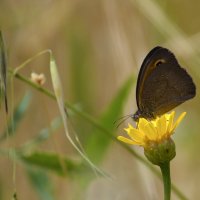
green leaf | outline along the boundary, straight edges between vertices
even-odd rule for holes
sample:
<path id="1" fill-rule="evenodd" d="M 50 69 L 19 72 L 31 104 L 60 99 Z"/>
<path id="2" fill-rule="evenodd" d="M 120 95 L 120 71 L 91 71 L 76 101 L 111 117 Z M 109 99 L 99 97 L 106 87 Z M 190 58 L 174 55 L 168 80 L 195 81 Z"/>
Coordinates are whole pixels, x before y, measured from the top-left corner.
<path id="1" fill-rule="evenodd" d="M 6 136 L 11 136 L 15 134 L 16 132 L 17 127 L 22 120 L 29 106 L 32 95 L 30 92 L 27 92 L 24 96 L 20 103 L 17 106 L 14 111 L 13 118 L 14 119 L 10 118 L 8 122 L 7 131 L 6 129 L 0 138 L 0 140 L 2 140 L 6 138 Z"/>
<path id="2" fill-rule="evenodd" d="M 110 132 L 114 132 L 114 128 L 115 130 L 116 126 L 114 123 L 115 120 L 118 119 L 120 115 L 121 115 L 128 96 L 135 80 L 133 77 L 130 77 L 119 91 L 115 97 L 112 101 L 105 113 L 101 116 L 100 122 L 104 128 L 110 131 Z M 92 134 L 90 138 L 89 137 L 87 143 L 86 147 L 86 151 L 91 160 L 97 163 L 101 162 L 105 152 L 107 149 L 111 141 L 107 134 L 106 136 L 102 131 L 97 130 L 92 133 Z"/>
<path id="3" fill-rule="evenodd" d="M 54 200 L 52 188 L 52 183 L 49 178 L 47 174 L 42 170 L 35 169 L 29 168 L 27 168 L 27 172 L 31 182 L 34 187 L 38 193 L 39 196 L 41 200 Z"/>
<path id="4" fill-rule="evenodd" d="M 35 153 L 27 154 L 23 154 L 18 153 L 18 158 L 20 158 L 22 162 L 31 166 L 35 166 L 46 170 L 51 170 L 51 171 L 56 173 L 61 176 L 68 176 L 77 175 L 81 173 L 84 169 L 84 165 L 80 162 L 76 162 L 69 159 L 65 157 L 61 157 L 60 155 L 54 153 L 40 152 L 33 152 Z"/>

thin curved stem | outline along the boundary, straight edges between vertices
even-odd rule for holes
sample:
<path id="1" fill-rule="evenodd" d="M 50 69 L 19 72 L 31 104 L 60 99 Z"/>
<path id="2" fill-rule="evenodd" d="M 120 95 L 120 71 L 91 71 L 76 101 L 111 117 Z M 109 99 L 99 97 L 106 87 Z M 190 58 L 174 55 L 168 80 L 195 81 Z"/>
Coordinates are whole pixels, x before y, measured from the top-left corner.
<path id="1" fill-rule="evenodd" d="M 171 185 L 170 170 L 170 162 L 167 162 L 161 165 L 160 164 L 160 168 L 162 173 L 163 180 L 164 192 L 164 200 L 170 200 L 171 196 Z"/>

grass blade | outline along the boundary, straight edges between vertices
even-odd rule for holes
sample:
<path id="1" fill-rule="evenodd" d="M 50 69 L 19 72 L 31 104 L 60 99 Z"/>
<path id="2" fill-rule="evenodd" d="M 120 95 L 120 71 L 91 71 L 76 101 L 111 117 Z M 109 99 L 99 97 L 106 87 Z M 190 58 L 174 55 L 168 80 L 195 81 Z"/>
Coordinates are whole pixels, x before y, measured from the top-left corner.
<path id="1" fill-rule="evenodd" d="M 8 109 L 7 96 L 7 71 L 6 56 L 5 47 L 3 38 L 2 31 L 0 31 L 0 91 L 3 95 L 4 97 L 5 107 L 6 113 L 8 113 Z"/>
<path id="2" fill-rule="evenodd" d="M 26 164 L 30 165 L 28 166 L 33 166 L 38 167 L 45 170 L 49 170 L 61 176 L 66 176 L 79 175 L 82 170 L 82 163 L 73 161 L 65 157 L 62 157 L 57 154 L 53 153 L 41 152 L 34 152 L 30 154 L 20 153 L 18 153 L 18 158 Z"/>
<path id="3" fill-rule="evenodd" d="M 7 135 L 7 131 L 6 129 L 0 138 L 0 141 L 4 139 L 8 136 L 13 136 L 16 132 L 16 130 L 18 126 L 22 120 L 24 116 L 25 115 L 28 108 L 29 107 L 32 96 L 33 95 L 29 92 L 27 93 L 26 93 L 21 101 L 16 107 L 14 111 L 13 118 L 8 121 L 8 125 L 7 130 L 8 128 L 8 133 Z"/>

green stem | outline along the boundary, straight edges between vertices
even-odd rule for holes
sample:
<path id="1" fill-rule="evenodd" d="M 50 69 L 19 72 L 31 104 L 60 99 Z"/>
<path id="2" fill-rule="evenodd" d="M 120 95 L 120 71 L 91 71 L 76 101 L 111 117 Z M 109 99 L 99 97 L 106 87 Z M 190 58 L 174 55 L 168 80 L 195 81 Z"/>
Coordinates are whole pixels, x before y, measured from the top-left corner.
<path id="1" fill-rule="evenodd" d="M 170 200 L 171 194 L 171 185 L 170 170 L 170 162 L 166 162 L 166 163 L 160 165 L 161 170 L 163 179 L 164 193 L 164 200 Z"/>

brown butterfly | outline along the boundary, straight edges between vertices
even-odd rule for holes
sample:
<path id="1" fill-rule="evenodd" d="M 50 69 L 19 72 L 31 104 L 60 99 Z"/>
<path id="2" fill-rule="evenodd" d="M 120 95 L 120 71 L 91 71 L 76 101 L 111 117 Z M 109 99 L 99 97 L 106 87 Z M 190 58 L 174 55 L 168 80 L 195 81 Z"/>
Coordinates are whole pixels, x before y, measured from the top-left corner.
<path id="1" fill-rule="evenodd" d="M 153 119 L 157 116 L 161 115 L 171 110 L 177 106 L 188 100 L 192 98 L 196 95 L 196 88 L 191 76 L 187 73 L 185 69 L 180 66 L 177 60 L 172 52 L 165 48 L 159 46 L 152 49 L 148 54 L 144 60 L 140 69 L 137 81 L 136 94 L 136 98 L 138 110 L 132 117 L 136 122 L 141 117 L 148 119 Z"/>

